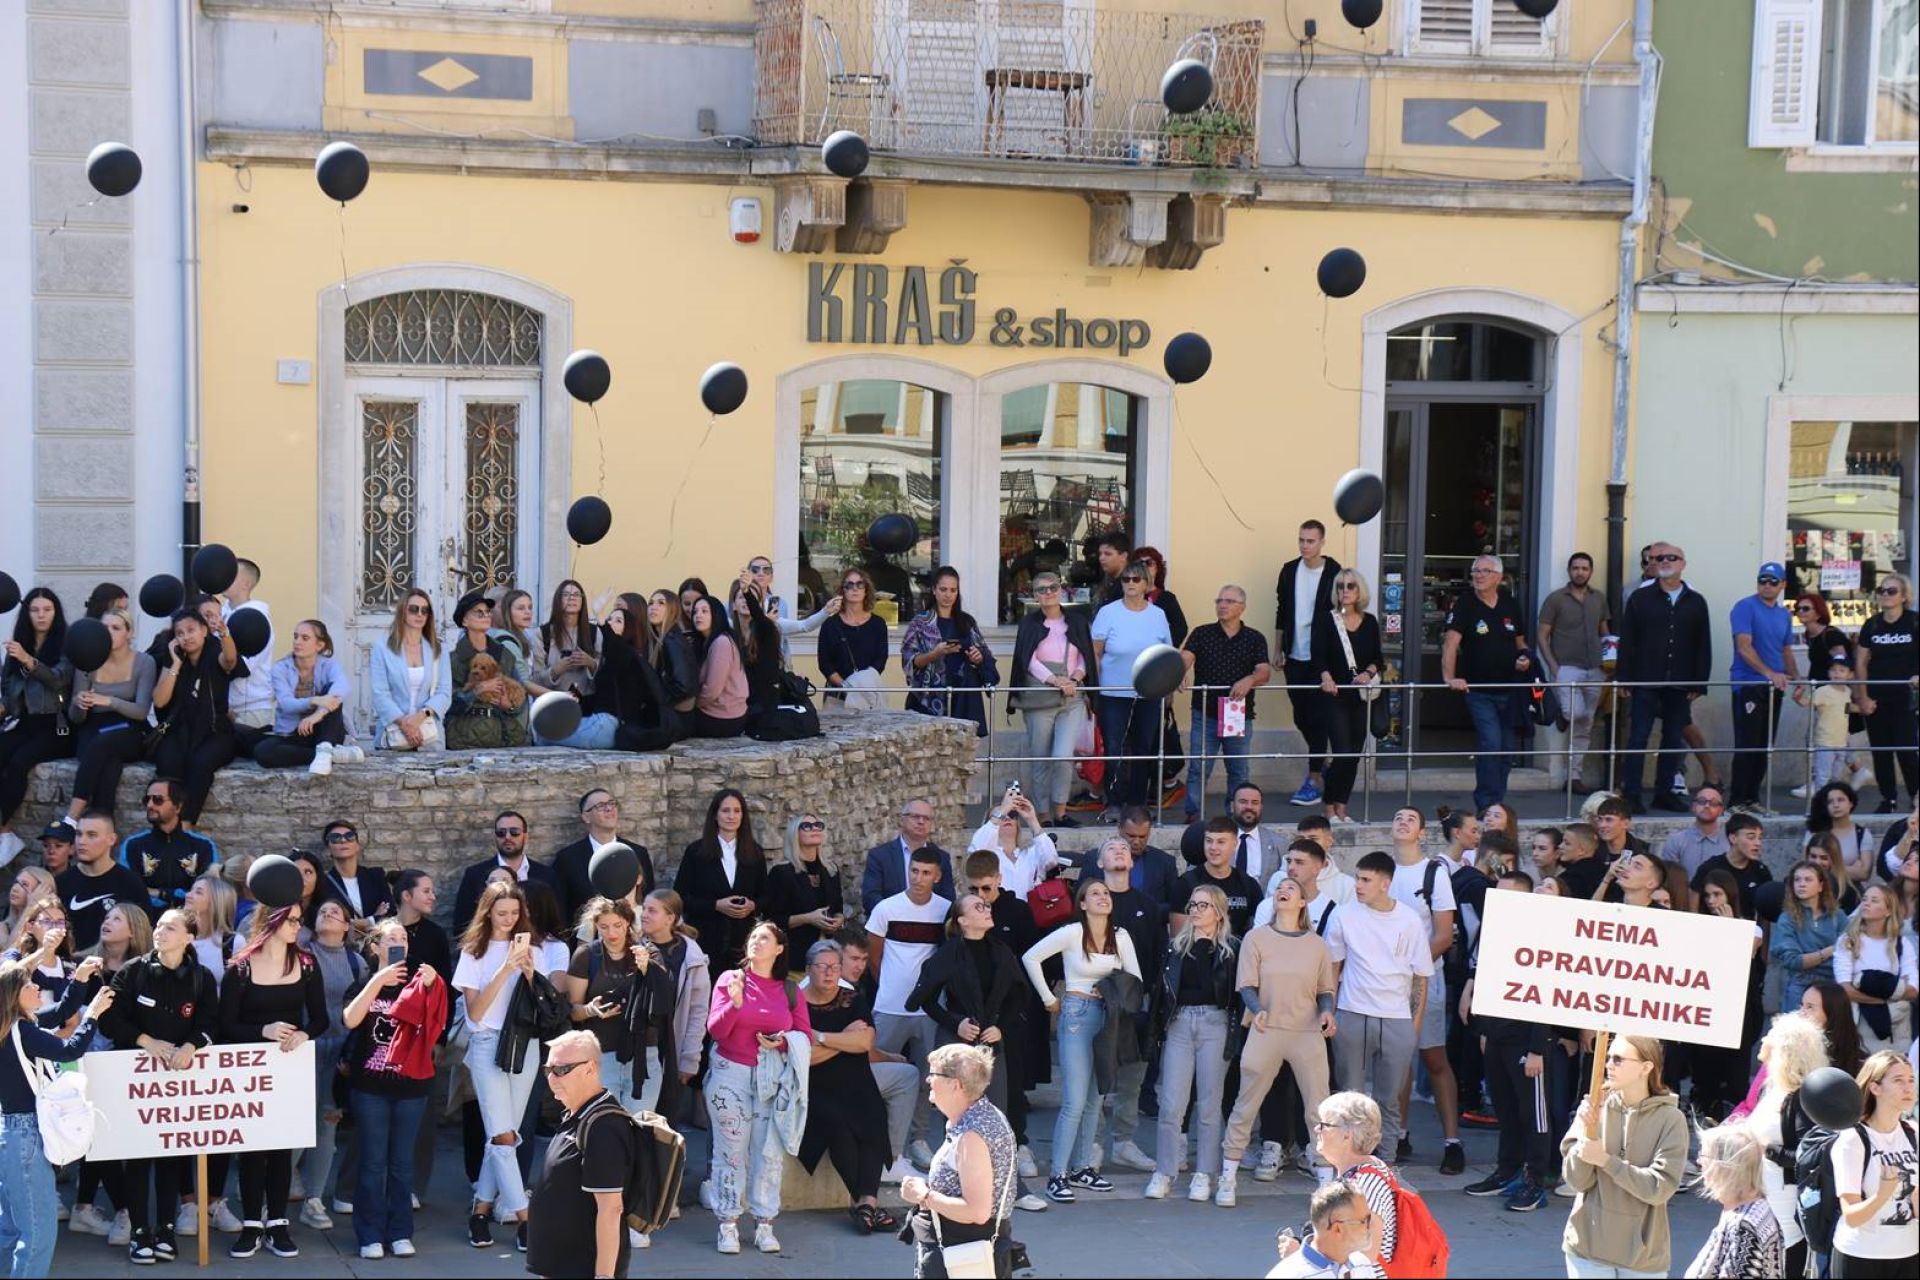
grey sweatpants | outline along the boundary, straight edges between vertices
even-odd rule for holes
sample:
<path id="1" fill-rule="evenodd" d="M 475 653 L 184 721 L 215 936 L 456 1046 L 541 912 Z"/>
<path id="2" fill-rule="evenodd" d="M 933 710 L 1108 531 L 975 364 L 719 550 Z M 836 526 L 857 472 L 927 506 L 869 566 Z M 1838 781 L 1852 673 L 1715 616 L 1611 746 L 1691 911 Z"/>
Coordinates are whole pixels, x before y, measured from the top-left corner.
<path id="1" fill-rule="evenodd" d="M 1399 1138 L 1406 1132 L 1399 1108 L 1400 1088 L 1408 1077 L 1416 1051 L 1417 1027 L 1411 1017 L 1384 1019 L 1340 1009 L 1336 1011 L 1337 1028 L 1334 1043 L 1335 1072 L 1339 1090 L 1365 1093 L 1374 1099 L 1382 1112 L 1381 1140 L 1375 1154 L 1391 1164 Z M 1308 1116 L 1310 1125 L 1318 1117 Z"/>
<path id="2" fill-rule="evenodd" d="M 927 1070 L 928 1056 L 936 1044 L 939 1028 L 932 1018 L 924 1014 L 895 1015 L 875 1011 L 875 1046 L 885 1051 L 905 1055 L 923 1079 Z M 911 1135 L 914 1140 L 930 1140 L 933 1131 L 934 1111 L 923 1090 L 913 1113 Z M 905 1153 L 896 1150 L 896 1156 Z"/>

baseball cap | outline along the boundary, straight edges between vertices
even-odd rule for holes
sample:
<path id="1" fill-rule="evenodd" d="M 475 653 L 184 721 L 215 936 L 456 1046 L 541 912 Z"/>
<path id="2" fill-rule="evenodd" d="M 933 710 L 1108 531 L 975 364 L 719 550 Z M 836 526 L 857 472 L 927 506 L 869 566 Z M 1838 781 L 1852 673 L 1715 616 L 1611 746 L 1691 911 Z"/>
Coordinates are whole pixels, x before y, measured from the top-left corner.
<path id="1" fill-rule="evenodd" d="M 68 843 L 74 843 L 76 836 L 76 828 L 66 821 L 56 821 L 51 823 L 39 833 L 38 839 L 43 843 L 49 840 L 56 840 Z"/>
<path id="2" fill-rule="evenodd" d="M 1786 577 L 1785 569 L 1781 563 L 1772 561 L 1762 563 L 1757 572 L 1757 577 L 1771 577 L 1784 582 Z"/>

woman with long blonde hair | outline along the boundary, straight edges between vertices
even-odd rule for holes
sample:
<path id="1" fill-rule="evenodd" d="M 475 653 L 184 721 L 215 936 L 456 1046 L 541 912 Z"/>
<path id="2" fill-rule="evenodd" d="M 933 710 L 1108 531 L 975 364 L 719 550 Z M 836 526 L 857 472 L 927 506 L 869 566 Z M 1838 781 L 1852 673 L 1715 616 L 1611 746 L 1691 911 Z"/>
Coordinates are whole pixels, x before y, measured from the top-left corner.
<path id="1" fill-rule="evenodd" d="M 1155 1042 L 1160 1046 L 1159 1131 L 1155 1171 L 1145 1191 L 1146 1199 L 1162 1199 L 1168 1194 L 1185 1150 L 1180 1126 L 1191 1100 L 1196 1107 L 1197 1157 L 1188 1199 L 1203 1202 L 1213 1193 L 1211 1171 L 1221 1163 L 1223 1101 L 1231 1020 L 1237 1010 L 1235 944 L 1225 893 L 1210 883 L 1193 887 L 1183 908 L 1184 919 L 1171 944 L 1160 978 L 1149 994 L 1149 1015 Z"/>
<path id="2" fill-rule="evenodd" d="M 764 914 L 788 932 L 787 958 L 791 977 L 802 978 L 813 944 L 836 934 L 845 917 L 844 894 L 837 863 L 827 848 L 826 825 L 817 812 L 806 811 L 794 816 L 785 827 L 785 859 L 769 867 L 762 908 Z"/>
<path id="3" fill-rule="evenodd" d="M 1805 1014 L 1787 1013 L 1777 1017 L 1760 1044 L 1759 1058 L 1765 1081 L 1758 1101 L 1744 1124 L 1766 1148 L 1782 1147 L 1787 1113 L 1798 1109 L 1797 1092 L 1807 1076 L 1829 1064 L 1826 1037 L 1821 1027 Z M 1769 1158 L 1762 1169 L 1765 1196 L 1778 1222 L 1788 1265 L 1781 1275 L 1798 1277 L 1806 1275 L 1806 1238 L 1798 1215 L 1798 1186 L 1787 1181 L 1787 1170 Z M 1794 1116 L 1796 1135 L 1809 1123 L 1802 1112 Z"/>
<path id="4" fill-rule="evenodd" d="M 1885 885 L 1868 886 L 1832 957 L 1834 977 L 1853 1003 L 1863 1045 L 1869 1054 L 1882 1049 L 1900 1049 L 1911 1042 L 1911 1005 L 1916 991 L 1916 957 L 1905 937 L 1905 917 L 1898 897 Z"/>

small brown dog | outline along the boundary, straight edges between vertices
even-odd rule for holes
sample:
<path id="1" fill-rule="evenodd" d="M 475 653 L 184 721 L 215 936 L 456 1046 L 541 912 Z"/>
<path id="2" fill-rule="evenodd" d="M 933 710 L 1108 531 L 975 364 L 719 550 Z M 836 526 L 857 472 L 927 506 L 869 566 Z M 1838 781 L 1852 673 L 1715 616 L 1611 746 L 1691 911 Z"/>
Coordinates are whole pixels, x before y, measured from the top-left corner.
<path id="1" fill-rule="evenodd" d="M 498 662 L 489 654 L 481 653 L 473 655 L 469 665 L 469 674 L 465 688 L 477 701 L 509 713 L 517 713 L 525 704 L 528 695 L 523 685 L 502 675 Z"/>

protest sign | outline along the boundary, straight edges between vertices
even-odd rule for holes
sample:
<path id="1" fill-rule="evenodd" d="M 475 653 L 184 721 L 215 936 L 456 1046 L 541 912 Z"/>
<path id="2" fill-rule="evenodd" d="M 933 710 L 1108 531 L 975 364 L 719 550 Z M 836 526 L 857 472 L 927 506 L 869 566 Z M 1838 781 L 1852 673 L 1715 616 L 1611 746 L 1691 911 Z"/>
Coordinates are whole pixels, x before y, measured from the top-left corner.
<path id="1" fill-rule="evenodd" d="M 303 1149 L 315 1143 L 315 1050 L 311 1042 L 285 1053 L 275 1043 L 216 1045 L 200 1051 L 189 1069 L 174 1072 L 142 1050 L 89 1053 L 84 1060 L 90 1095 L 99 1116 L 88 1159 L 102 1161 L 218 1153 L 252 1149 Z"/>
<path id="2" fill-rule="evenodd" d="M 1740 1047 L 1755 932 L 1753 921 L 1503 891 L 1486 894 L 1472 1004 L 1473 1014 L 1731 1048 Z"/>

